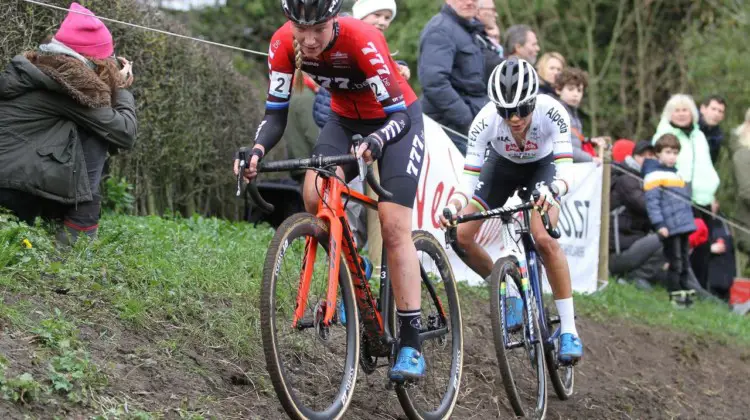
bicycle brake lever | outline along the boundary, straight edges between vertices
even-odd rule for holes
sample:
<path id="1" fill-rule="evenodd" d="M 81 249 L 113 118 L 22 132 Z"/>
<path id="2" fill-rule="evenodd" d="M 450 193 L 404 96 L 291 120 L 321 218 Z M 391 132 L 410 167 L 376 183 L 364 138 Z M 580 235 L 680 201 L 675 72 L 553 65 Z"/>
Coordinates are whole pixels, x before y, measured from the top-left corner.
<path id="1" fill-rule="evenodd" d="M 239 164 L 237 178 L 237 186 L 236 197 L 240 197 L 242 189 L 242 182 L 244 171 L 247 166 L 247 148 L 244 147 L 239 150 L 238 154 Z"/>
<path id="2" fill-rule="evenodd" d="M 359 178 L 358 178 L 360 182 L 364 182 L 366 178 L 368 169 L 363 157 L 359 157 L 357 161 L 358 165 L 359 174 Z M 354 151 L 356 155 L 356 153 L 362 143 L 363 138 L 360 134 L 355 134 L 352 138 L 354 146 Z"/>

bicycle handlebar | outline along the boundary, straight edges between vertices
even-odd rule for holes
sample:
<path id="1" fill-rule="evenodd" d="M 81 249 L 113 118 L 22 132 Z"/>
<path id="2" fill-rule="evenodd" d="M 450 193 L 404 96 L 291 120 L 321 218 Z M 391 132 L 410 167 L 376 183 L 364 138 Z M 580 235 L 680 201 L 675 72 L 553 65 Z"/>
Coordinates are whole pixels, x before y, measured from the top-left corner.
<path id="1" fill-rule="evenodd" d="M 457 238 L 457 225 L 463 223 L 467 222 L 511 215 L 521 211 L 531 210 L 535 208 L 535 204 L 539 197 L 539 193 L 535 191 L 531 201 L 526 202 L 517 206 L 509 207 L 503 207 L 485 211 L 472 213 L 457 217 L 451 226 L 446 229 L 445 238 L 446 244 L 450 246 L 459 257 L 464 259 L 468 253 L 459 246 Z M 557 228 L 552 227 L 547 212 L 541 215 L 543 224 L 546 230 L 551 237 L 555 239 L 559 239 L 561 235 Z M 451 220 L 451 215 L 450 210 L 444 208 L 443 215 L 446 219 Z"/>
<path id="2" fill-rule="evenodd" d="M 332 167 L 348 164 L 358 164 L 360 176 L 364 176 L 372 189 L 380 198 L 391 199 L 394 195 L 382 187 L 375 178 L 374 173 L 371 166 L 365 165 L 363 160 L 353 155 L 324 156 L 314 156 L 310 158 L 284 160 L 269 162 L 261 162 L 258 166 L 258 172 L 280 172 L 306 168 L 316 170 L 326 169 Z M 247 185 L 248 192 L 255 204 L 263 211 L 267 213 L 272 213 L 275 207 L 262 197 L 254 180 Z M 238 187 L 237 194 L 239 196 L 241 192 L 241 182 L 244 170 L 248 165 L 249 148 L 240 148 L 239 155 L 240 164 L 237 183 Z M 356 135 L 353 139 L 356 146 L 363 137 Z"/>

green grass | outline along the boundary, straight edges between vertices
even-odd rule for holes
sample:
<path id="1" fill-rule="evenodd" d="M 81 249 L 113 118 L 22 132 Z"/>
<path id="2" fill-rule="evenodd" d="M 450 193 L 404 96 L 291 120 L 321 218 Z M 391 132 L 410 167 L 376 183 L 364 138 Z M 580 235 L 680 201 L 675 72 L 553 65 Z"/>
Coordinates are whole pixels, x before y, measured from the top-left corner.
<path id="1" fill-rule="evenodd" d="M 611 322 L 613 323 L 630 322 L 634 324 L 642 324 L 684 332 L 699 337 L 717 341 L 722 344 L 750 346 L 750 316 L 741 316 L 730 311 L 727 305 L 704 301 L 697 302 L 689 309 L 675 309 L 669 301 L 666 290 L 657 288 L 650 291 L 645 291 L 628 284 L 623 285 L 612 281 L 603 290 L 590 294 L 575 294 L 574 300 L 577 315 L 603 323 Z M 489 296 L 488 287 L 472 287 L 464 283 L 459 283 L 459 290 L 463 307 L 469 302 L 488 302 Z M 545 300 L 551 300 L 551 296 L 545 296 Z"/>
<path id="2" fill-rule="evenodd" d="M 635 323 L 663 327 L 718 341 L 724 344 L 729 343 L 750 346 L 750 317 L 744 317 L 731 312 L 726 305 L 703 301 L 696 302 L 690 309 L 675 309 L 668 300 L 667 292 L 661 288 L 651 291 L 640 290 L 631 285 L 622 285 L 611 282 L 604 290 L 590 295 L 576 295 L 575 300 L 577 313 L 588 318 L 605 322 L 611 319 L 627 320 Z"/>
<path id="3" fill-rule="evenodd" d="M 33 344 L 45 377 L 21 375 L 0 381 L 7 399 L 23 403 L 38 395 L 55 394 L 74 404 L 91 405 L 92 399 L 86 397 L 106 386 L 106 379 L 91 359 L 87 343 L 79 339 L 80 328 L 87 325 L 122 324 L 129 328 L 150 330 L 164 325 L 177 326 L 179 338 L 160 344 L 165 353 L 171 355 L 175 352 L 177 340 L 187 341 L 200 347 L 205 346 L 228 357 L 256 360 L 261 354 L 257 307 L 261 273 L 267 245 L 274 232 L 268 228 L 254 228 L 250 225 L 196 217 L 188 219 L 144 218 L 112 216 L 102 220 L 99 240 L 91 243 L 80 242 L 71 250 L 62 252 L 55 249 L 50 232 L 43 226 L 29 227 L 0 214 L 0 325 L 10 326 L 9 330 L 34 337 Z M 16 373 L 11 362 L 7 369 Z"/>
<path id="4" fill-rule="evenodd" d="M 176 356 L 186 344 L 204 346 L 205 352 L 216 352 L 246 360 L 258 360 L 261 356 L 258 301 L 264 259 L 273 231 L 266 227 L 254 228 L 250 225 L 197 217 L 186 219 L 176 218 L 109 216 L 102 220 L 99 240 L 92 243 L 80 243 L 68 252 L 57 252 L 46 227 L 28 227 L 0 214 L 0 327 L 34 337 L 33 344 L 40 369 L 31 374 L 13 369 L 12 362 L 2 358 L 1 371 L 10 373 L 0 379 L 0 395 L 19 404 L 51 394 L 61 396 L 71 404 L 91 404 L 90 396 L 107 386 L 107 378 L 91 358 L 87 343 L 81 338 L 80 329 L 98 322 L 118 323 L 130 328 L 150 330 L 164 325 L 175 326 L 179 334 L 161 339 L 155 345 L 163 355 Z M 632 287 L 613 283 L 598 294 L 575 296 L 579 315 L 602 322 L 631 322 L 673 329 L 727 343 L 750 345 L 750 318 L 732 314 L 725 306 L 699 302 L 692 310 L 673 310 L 664 291 L 645 292 Z M 487 304 L 487 289 L 459 284 L 462 306 Z M 113 400 L 108 406 L 100 405 L 101 415 L 117 417 L 122 402 Z M 267 381 L 260 372 L 254 379 L 263 389 L 267 388 Z M 129 418 L 153 418 L 146 410 Z"/>

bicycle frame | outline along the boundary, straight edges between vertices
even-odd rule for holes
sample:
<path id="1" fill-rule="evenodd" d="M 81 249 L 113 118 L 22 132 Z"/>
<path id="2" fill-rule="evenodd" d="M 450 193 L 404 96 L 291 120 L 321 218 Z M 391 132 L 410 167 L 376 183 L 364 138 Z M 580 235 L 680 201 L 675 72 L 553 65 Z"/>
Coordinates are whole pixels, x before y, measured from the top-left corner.
<path id="1" fill-rule="evenodd" d="M 521 229 L 520 233 L 521 239 L 524 249 L 525 261 L 518 261 L 521 274 L 521 291 L 523 298 L 526 303 L 525 307 L 529 328 L 529 339 L 531 343 L 536 343 L 538 339 L 537 335 L 541 336 L 544 340 L 543 345 L 546 347 L 554 344 L 553 342 L 556 337 L 550 335 L 545 315 L 544 317 L 541 278 L 541 263 L 528 225 L 524 224 Z M 530 304 L 529 287 L 534 295 L 534 299 L 538 309 L 539 319 L 539 327 L 540 331 L 535 331 Z M 506 313 L 505 288 L 501 286 L 501 294 L 500 305 L 501 313 Z M 530 225 L 531 210 L 527 209 L 522 211 L 523 217 Z M 509 342 L 507 328 L 503 324 L 503 336 L 505 344 Z M 523 344 L 521 341 L 514 343 L 510 343 L 506 346 L 508 349 L 517 347 Z"/>
<path id="2" fill-rule="evenodd" d="M 377 201 L 356 191 L 351 191 L 338 179 L 322 175 L 322 195 L 316 216 L 328 224 L 330 231 L 329 248 L 329 276 L 323 325 L 330 326 L 334 317 L 340 270 L 341 252 L 343 252 L 352 277 L 356 301 L 364 327 L 364 331 L 371 343 L 391 344 L 393 340 L 389 324 L 383 320 L 383 314 L 390 314 L 390 285 L 385 262 L 385 250 L 383 250 L 383 264 L 381 270 L 380 301 L 383 307 L 379 309 L 371 288 L 359 263 L 359 256 L 348 222 L 342 197 L 347 196 L 352 200 L 377 211 Z M 307 303 L 307 297 L 309 293 L 318 243 L 315 238 L 307 238 L 292 327 L 297 329 L 299 321 L 303 318 Z"/>

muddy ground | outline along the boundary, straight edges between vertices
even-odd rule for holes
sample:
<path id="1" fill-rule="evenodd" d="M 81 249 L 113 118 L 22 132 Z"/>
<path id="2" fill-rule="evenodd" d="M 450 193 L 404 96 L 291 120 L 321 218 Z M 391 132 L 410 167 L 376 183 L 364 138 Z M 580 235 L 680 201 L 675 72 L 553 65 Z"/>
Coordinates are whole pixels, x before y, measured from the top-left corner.
<path id="1" fill-rule="evenodd" d="M 682 419 L 703 418 L 750 419 L 750 348 L 730 348 L 714 342 L 699 340 L 683 333 L 629 324 L 619 320 L 598 321 L 579 319 L 578 326 L 585 344 L 585 359 L 577 369 L 575 395 L 568 401 L 559 401 L 550 386 L 547 419 Z M 270 419 L 285 418 L 265 374 L 262 356 L 256 361 L 237 361 L 212 348 L 210 343 L 192 343 L 179 326 L 161 323 L 155 329 L 128 330 L 103 312 L 86 314 L 93 322 L 81 327 L 81 339 L 87 342 L 92 358 L 108 377 L 108 386 L 95 394 L 88 406 L 57 399 L 42 398 L 27 405 L 0 400 L 0 418 L 89 418 L 108 410 L 124 412 L 125 402 L 129 413 L 139 409 L 169 418 L 182 418 L 187 413 L 201 414 L 207 418 L 236 419 Z M 465 360 L 461 392 L 453 419 L 513 418 L 506 398 L 492 345 L 487 305 L 464 306 Z M 368 376 L 360 372 L 355 398 L 345 418 L 370 419 L 398 419 L 404 417 L 394 392 L 384 389 L 385 367 Z M 0 335 L 0 350 L 11 366 L 5 376 L 29 371 L 39 378 L 44 377 L 46 367 L 36 362 L 38 349 L 32 337 L 4 328 Z M 165 340 L 179 343 L 175 346 L 164 346 Z"/>

